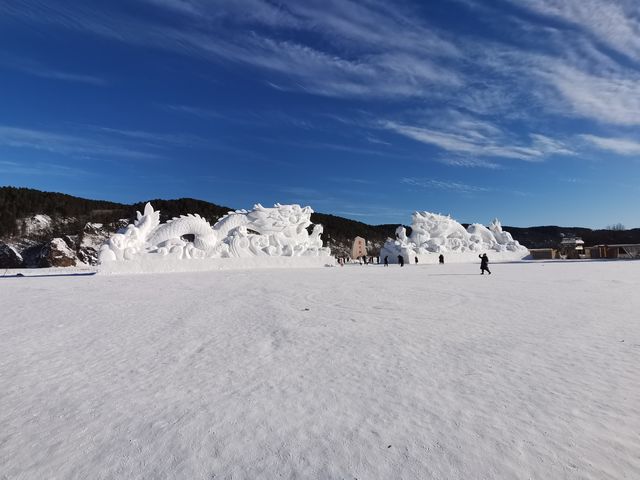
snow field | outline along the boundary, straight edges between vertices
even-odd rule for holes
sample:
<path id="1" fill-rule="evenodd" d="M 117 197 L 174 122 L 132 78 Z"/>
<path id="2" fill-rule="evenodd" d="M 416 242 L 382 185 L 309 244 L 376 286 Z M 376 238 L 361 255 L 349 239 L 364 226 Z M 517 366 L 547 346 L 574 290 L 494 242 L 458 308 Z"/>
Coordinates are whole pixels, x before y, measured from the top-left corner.
<path id="1" fill-rule="evenodd" d="M 359 266 L 290 270 L 278 269 L 143 275 L 0 278 L 0 478 L 255 479 L 291 478 L 348 479 L 640 479 L 640 334 L 639 309 L 640 262 L 491 263 L 492 276 L 479 276 L 479 265 Z"/>

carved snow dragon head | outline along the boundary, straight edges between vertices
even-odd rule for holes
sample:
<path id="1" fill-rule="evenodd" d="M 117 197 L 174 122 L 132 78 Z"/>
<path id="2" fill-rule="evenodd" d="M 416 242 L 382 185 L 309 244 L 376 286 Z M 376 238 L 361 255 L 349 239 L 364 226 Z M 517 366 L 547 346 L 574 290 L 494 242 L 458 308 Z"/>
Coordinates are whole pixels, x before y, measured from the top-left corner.
<path id="1" fill-rule="evenodd" d="M 300 234 L 311 225 L 311 214 L 314 211 L 309 207 L 301 207 L 298 205 L 287 205 L 275 204 L 273 208 L 267 208 L 257 203 L 252 211 L 247 213 L 247 217 L 249 221 L 248 228 L 261 234 L 266 235 L 277 233 Z"/>

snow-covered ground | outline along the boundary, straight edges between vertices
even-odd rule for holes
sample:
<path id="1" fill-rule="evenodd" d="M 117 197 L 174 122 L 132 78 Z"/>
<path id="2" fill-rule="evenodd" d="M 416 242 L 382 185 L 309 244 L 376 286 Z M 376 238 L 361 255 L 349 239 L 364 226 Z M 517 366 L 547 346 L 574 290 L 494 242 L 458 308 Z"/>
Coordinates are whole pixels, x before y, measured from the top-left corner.
<path id="1" fill-rule="evenodd" d="M 479 276 L 479 265 L 357 266 L 311 269 L 202 272 L 198 273 L 0 278 L 0 479 L 265 479 L 284 478 L 339 479 L 640 479 L 640 262 L 602 262 L 493 264 L 491 276 Z"/>

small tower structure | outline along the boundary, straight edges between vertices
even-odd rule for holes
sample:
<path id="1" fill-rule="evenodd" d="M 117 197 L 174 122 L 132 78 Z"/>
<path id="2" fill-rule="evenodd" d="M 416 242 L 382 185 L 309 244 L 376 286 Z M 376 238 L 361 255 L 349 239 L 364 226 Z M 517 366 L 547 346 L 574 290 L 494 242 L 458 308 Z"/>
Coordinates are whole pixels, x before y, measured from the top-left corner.
<path id="1" fill-rule="evenodd" d="M 367 255 L 366 242 L 364 238 L 357 236 L 354 240 L 352 248 L 351 257 L 353 259 L 357 259 L 361 257 L 365 257 Z"/>

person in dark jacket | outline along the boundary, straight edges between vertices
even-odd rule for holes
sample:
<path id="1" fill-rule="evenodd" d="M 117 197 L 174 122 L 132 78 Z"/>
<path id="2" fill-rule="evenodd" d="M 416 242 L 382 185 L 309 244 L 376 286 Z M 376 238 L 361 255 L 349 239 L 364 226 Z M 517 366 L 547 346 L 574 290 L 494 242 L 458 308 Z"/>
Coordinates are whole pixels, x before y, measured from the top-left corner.
<path id="1" fill-rule="evenodd" d="M 387 267 L 388 267 L 388 256 L 385 256 L 384 259 L 384 266 Z"/>
<path id="2" fill-rule="evenodd" d="M 398 257 L 398 261 L 401 267 L 405 266 L 404 265 L 404 259 L 402 255 L 399 255 Z"/>
<path id="3" fill-rule="evenodd" d="M 487 254 L 485 253 L 481 255 L 478 256 L 481 260 L 481 267 L 480 265 L 481 270 L 481 274 L 484 274 L 485 270 L 488 274 L 492 274 L 491 273 L 488 267 L 489 260 Z"/>
<path id="4" fill-rule="evenodd" d="M 444 264 L 444 256 L 445 255 L 441 254 L 439 256 L 439 262 L 440 264 Z"/>

